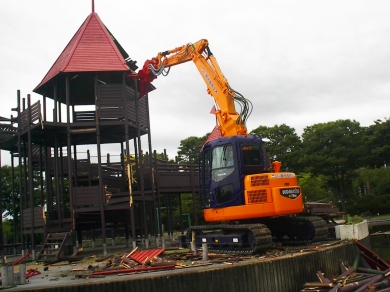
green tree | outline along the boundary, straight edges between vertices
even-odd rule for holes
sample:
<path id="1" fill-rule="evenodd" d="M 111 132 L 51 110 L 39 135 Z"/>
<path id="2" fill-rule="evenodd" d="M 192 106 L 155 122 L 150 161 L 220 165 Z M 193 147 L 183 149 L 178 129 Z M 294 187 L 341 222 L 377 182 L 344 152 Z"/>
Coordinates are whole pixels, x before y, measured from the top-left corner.
<path id="1" fill-rule="evenodd" d="M 303 140 L 303 150 L 302 163 L 306 166 L 307 171 L 315 175 L 325 175 L 328 179 L 328 184 L 338 195 L 339 200 L 342 202 L 343 208 L 345 211 L 345 201 L 348 195 L 352 195 L 352 180 L 361 164 L 362 153 L 364 148 L 363 139 L 365 132 L 358 122 L 349 120 L 336 120 L 338 121 L 313 125 L 305 128 L 302 136 Z"/>
<path id="2" fill-rule="evenodd" d="M 14 190 L 12 187 L 12 170 L 11 166 L 5 165 L 1 167 L 1 190 L 2 206 L 3 216 L 8 217 L 14 217 L 13 210 L 13 202 L 15 201 L 16 214 L 18 217 L 20 212 L 19 207 L 19 171 L 18 167 L 14 167 Z"/>
<path id="3" fill-rule="evenodd" d="M 368 127 L 366 131 L 367 155 L 365 155 L 367 165 L 373 168 L 379 168 L 390 163 L 390 119 L 385 119 L 385 121 L 379 120 L 375 121 L 375 124 Z"/>
<path id="4" fill-rule="evenodd" d="M 197 163 L 199 156 L 200 151 L 207 138 L 210 134 L 208 133 L 202 137 L 198 137 L 192 136 L 180 141 L 180 146 L 177 148 L 179 149 L 178 154 L 178 162 L 181 163 L 189 163 L 190 159 L 190 155 L 192 159 L 192 162 Z"/>
<path id="5" fill-rule="evenodd" d="M 302 188 L 302 192 L 305 201 L 311 201 L 315 202 L 320 201 L 330 201 L 334 200 L 331 193 L 327 189 L 327 183 L 326 178 L 322 175 L 313 175 L 309 173 L 298 174 L 299 184 Z"/>
<path id="6" fill-rule="evenodd" d="M 299 158 L 301 154 L 301 145 L 302 143 L 300 137 L 296 134 L 295 129 L 288 126 L 284 124 L 281 125 L 276 125 L 272 127 L 260 126 L 250 132 L 251 135 L 255 135 L 259 136 L 263 138 L 267 138 L 271 141 L 263 143 L 265 149 L 269 155 L 271 160 L 272 161 L 276 160 L 282 162 L 282 169 L 290 171 L 299 172 Z"/>
<path id="7" fill-rule="evenodd" d="M 2 223 L 2 230 L 3 234 L 7 234 L 8 242 L 9 243 L 14 243 L 14 235 L 13 224 L 13 220 L 8 219 L 4 219 Z"/>
<path id="8" fill-rule="evenodd" d="M 1 189 L 2 209 L 4 217 L 14 217 L 13 210 L 13 204 L 15 203 L 16 218 L 20 218 L 20 206 L 19 183 L 19 166 L 14 167 L 14 179 L 12 183 L 12 170 L 11 166 L 5 165 L 1 167 Z M 33 175 L 34 206 L 41 205 L 41 199 L 40 178 L 38 172 L 34 172 Z M 23 202 L 26 202 L 26 199 L 23 195 Z M 29 205 L 29 201 L 27 197 L 27 205 Z M 68 192 L 68 188 L 64 189 Z M 26 187 L 28 190 L 28 185 Z"/>
<path id="9" fill-rule="evenodd" d="M 357 170 L 357 177 L 353 181 L 353 187 L 356 194 L 363 195 L 383 195 L 390 194 L 390 173 L 389 175 L 390 170 L 386 167 L 382 167 L 375 169 L 368 169 L 364 168 Z"/>
<path id="10" fill-rule="evenodd" d="M 181 197 L 182 210 L 182 214 L 189 214 L 191 222 L 191 225 L 194 225 L 195 219 L 194 214 L 193 201 L 192 194 L 182 194 Z M 202 209 L 200 205 L 199 195 L 196 195 L 195 197 L 196 211 L 196 215 L 198 220 L 198 224 L 203 224 L 204 222 L 203 213 Z M 180 220 L 186 219 L 184 218 L 180 218 L 180 209 L 178 205 L 173 215 L 174 215 L 174 219 L 175 225 L 174 227 L 176 230 L 180 230 Z M 188 222 L 184 222 L 186 223 L 182 225 L 185 230 L 188 226 Z"/>

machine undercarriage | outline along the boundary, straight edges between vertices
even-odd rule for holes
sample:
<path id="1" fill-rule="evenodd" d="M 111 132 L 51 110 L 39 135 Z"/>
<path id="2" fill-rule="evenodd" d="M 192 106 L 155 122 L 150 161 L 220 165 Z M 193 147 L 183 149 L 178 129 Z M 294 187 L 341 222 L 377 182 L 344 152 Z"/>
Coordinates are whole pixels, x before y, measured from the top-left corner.
<path id="1" fill-rule="evenodd" d="M 197 226 L 190 227 L 187 233 L 187 242 L 189 247 L 191 242 L 195 241 L 197 248 L 201 247 L 203 243 L 207 243 L 209 251 L 219 253 L 230 253 L 253 254 L 263 252 L 278 243 L 285 245 L 302 245 L 317 242 L 325 239 L 328 234 L 328 228 L 327 224 L 321 217 L 311 216 L 281 216 L 273 218 L 262 220 L 261 223 L 235 224 L 221 224 Z"/>

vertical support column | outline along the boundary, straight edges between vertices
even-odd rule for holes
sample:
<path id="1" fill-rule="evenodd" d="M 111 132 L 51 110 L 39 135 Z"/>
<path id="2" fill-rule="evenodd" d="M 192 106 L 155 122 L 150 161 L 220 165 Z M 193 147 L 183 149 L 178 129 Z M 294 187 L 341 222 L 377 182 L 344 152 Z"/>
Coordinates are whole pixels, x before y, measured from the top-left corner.
<path id="1" fill-rule="evenodd" d="M 194 219 L 194 224 L 196 225 L 198 224 L 197 211 L 196 205 L 195 188 L 195 183 L 199 183 L 197 182 L 195 182 L 194 175 L 194 170 L 193 165 L 192 156 L 191 154 L 189 155 L 190 169 L 191 182 L 192 192 L 193 205 Z"/>
<path id="2" fill-rule="evenodd" d="M 204 261 L 208 261 L 208 248 L 207 243 L 202 243 L 202 260 Z"/>
<path id="3" fill-rule="evenodd" d="M 71 132 L 71 125 L 70 104 L 70 100 L 69 77 L 69 73 L 66 76 L 66 102 L 67 124 L 67 155 L 68 177 L 68 187 L 69 193 L 70 211 L 71 227 L 73 238 L 73 253 L 77 253 L 76 246 L 76 240 L 74 234 L 75 228 L 73 207 L 73 182 L 72 159 L 72 152 L 71 135 L 70 130 Z M 82 247 L 82 241 L 83 240 L 79 239 L 81 245 Z M 76 172 L 74 172 L 74 176 L 76 177 Z M 74 163 L 77 163 L 76 159 Z"/>
<path id="4" fill-rule="evenodd" d="M 115 233 L 114 226 L 112 226 L 111 231 L 111 237 L 112 245 L 111 243 L 112 247 L 115 247 Z"/>
<path id="5" fill-rule="evenodd" d="M 159 189 L 157 187 L 156 197 L 157 195 L 157 208 L 155 208 L 156 212 L 157 225 L 158 235 L 158 242 L 161 238 L 162 231 L 161 212 L 161 201 Z M 156 151 L 154 151 L 154 152 L 155 164 L 155 174 L 158 175 L 157 155 Z"/>
<path id="6" fill-rule="evenodd" d="M 197 256 L 196 241 L 196 232 L 192 231 L 191 249 L 193 256 Z"/>
<path id="7" fill-rule="evenodd" d="M 12 265 L 8 265 L 8 281 L 10 285 L 14 285 L 14 266 Z"/>
<path id="8" fill-rule="evenodd" d="M 96 232 L 94 228 L 92 231 L 92 247 L 95 248 L 96 246 Z"/>
<path id="9" fill-rule="evenodd" d="M 138 149 L 139 157 L 139 175 L 141 191 L 142 206 L 144 226 L 144 235 L 145 239 L 146 239 L 148 235 L 147 218 L 146 210 L 145 197 L 144 174 L 144 169 L 143 156 L 141 142 L 140 122 L 139 109 L 139 102 L 138 93 L 137 82 L 137 78 L 134 78 L 135 97 L 135 101 L 137 132 Z"/>
<path id="10" fill-rule="evenodd" d="M 77 237 L 77 247 L 79 247 L 79 248 L 83 246 L 82 243 L 82 231 L 81 229 L 77 229 L 77 233 L 76 231 Z"/>
<path id="11" fill-rule="evenodd" d="M 28 198 L 28 183 L 27 176 L 28 178 L 27 163 L 27 147 L 25 139 L 23 139 L 23 187 L 24 201 L 24 205 L 26 209 L 27 209 L 29 205 Z M 27 230 L 26 232 L 26 251 L 28 250 L 29 246 L 29 238 Z M 25 218 L 26 222 L 28 220 L 27 217 Z"/>
<path id="12" fill-rule="evenodd" d="M 184 235 L 183 220 L 182 205 L 182 195 L 180 192 L 179 197 L 179 205 L 180 221 L 180 225 L 181 235 Z"/>
<path id="13" fill-rule="evenodd" d="M 45 173 L 46 193 L 46 197 L 47 213 L 49 214 L 53 212 L 53 202 L 52 183 L 51 170 L 49 161 L 51 157 L 51 148 L 47 146 L 47 138 L 46 135 L 44 139 L 45 159 Z M 46 225 L 50 224 L 50 216 L 46 216 Z M 47 236 L 47 230 L 45 230 L 44 233 L 44 238 L 48 237 Z"/>
<path id="14" fill-rule="evenodd" d="M 40 163 L 39 161 L 40 175 L 40 186 L 41 200 L 40 204 L 44 209 L 45 201 L 44 182 L 43 173 L 44 173 L 43 162 L 44 149 L 46 149 L 41 143 L 40 145 L 39 157 Z M 43 227 L 43 238 L 46 238 L 47 232 L 47 221 L 45 221 L 45 223 Z"/>
<path id="15" fill-rule="evenodd" d="M 106 235 L 106 231 L 105 212 L 104 207 L 105 201 L 103 195 L 103 181 L 102 177 L 101 156 L 101 152 L 100 129 L 100 100 L 98 92 L 98 82 L 97 84 L 98 76 L 97 72 L 94 79 L 95 103 L 96 113 L 95 118 L 96 132 L 97 144 L 98 166 L 99 185 L 100 207 L 101 220 L 102 236 L 103 254 L 107 256 Z"/>
<path id="16" fill-rule="evenodd" d="M 55 188 L 55 193 L 56 207 L 58 224 L 57 227 L 61 227 L 61 213 L 59 193 L 60 193 L 59 175 L 58 150 L 58 142 L 57 131 L 55 134 L 54 140 L 55 138 L 54 145 L 54 165 L 53 163 L 54 169 L 54 175 L 56 190 Z M 54 103 L 53 118 L 53 122 L 58 122 L 58 111 L 59 113 L 58 104 L 58 85 L 56 81 L 53 88 L 54 92 Z"/>
<path id="17" fill-rule="evenodd" d="M 135 222 L 135 203 L 133 202 L 130 209 L 131 227 L 131 231 L 133 243 L 133 248 L 136 248 L 136 241 Z M 133 141 L 134 142 L 135 164 L 135 168 L 138 169 L 139 169 L 139 160 L 138 149 L 136 139 L 135 137 Z"/>
<path id="18" fill-rule="evenodd" d="M 166 200 L 166 209 L 165 209 L 167 213 L 167 218 L 168 230 L 168 237 L 171 241 L 172 240 L 172 236 L 171 236 L 173 232 L 172 233 L 172 228 L 171 211 L 171 204 L 170 195 L 168 192 L 165 196 Z"/>
<path id="19" fill-rule="evenodd" d="M 75 145 L 73 145 L 73 156 L 74 164 L 73 168 L 75 170 L 73 171 L 74 177 L 74 186 L 77 187 L 78 187 L 78 177 L 77 173 L 78 175 L 77 164 L 77 146 Z M 73 210 L 73 205 L 72 208 L 71 210 Z M 72 191 L 71 194 L 73 193 Z M 73 218 L 73 215 L 72 216 Z"/>
<path id="20" fill-rule="evenodd" d="M 150 164 L 149 162 L 150 168 L 151 184 L 152 197 L 153 199 L 151 205 L 152 203 L 152 209 L 155 210 L 156 206 L 155 182 L 155 172 L 156 168 L 154 167 L 152 162 L 153 158 L 152 153 L 151 135 L 150 118 L 149 107 L 148 92 L 144 98 L 146 103 L 146 105 L 147 125 L 148 135 L 148 145 L 150 156 L 149 154 Z M 157 229 L 155 224 L 151 224 L 151 228 L 152 228 L 151 232 L 156 238 L 157 234 Z M 151 212 L 151 222 L 156 222 L 155 218 L 156 220 L 155 212 Z M 155 160 L 155 165 L 157 164 L 157 160 L 154 156 Z"/>
<path id="21" fill-rule="evenodd" d="M 31 212 L 31 247 L 33 259 L 35 260 L 36 253 L 35 248 L 35 235 L 34 231 L 35 227 L 34 214 L 34 196 L 33 173 L 33 166 L 32 149 L 31 126 L 32 122 L 31 111 L 31 99 L 30 94 L 27 95 L 28 109 L 28 173 L 29 201 L 29 205 Z"/>
<path id="22" fill-rule="evenodd" d="M 61 215 L 61 219 L 64 219 L 65 217 L 65 202 L 64 197 L 65 187 L 65 183 L 64 172 L 64 164 L 63 147 L 64 147 L 61 142 L 60 145 L 60 158 L 59 162 L 60 186 L 60 192 L 59 194 L 60 200 L 59 200 L 61 204 L 60 203 Z"/>
<path id="23" fill-rule="evenodd" d="M 20 281 L 19 279 L 19 284 L 22 285 L 26 284 L 26 265 L 27 264 L 23 263 L 19 265 L 19 269 L 20 277 L 19 275 Z"/>
<path id="24" fill-rule="evenodd" d="M 133 249 L 136 248 L 136 242 L 135 221 L 135 214 L 134 201 L 130 207 L 130 212 L 131 230 L 131 234 L 133 246 Z M 127 96 L 125 96 L 126 111 L 125 115 L 126 119 L 126 127 L 125 131 L 127 131 L 126 140 L 126 155 L 131 153 L 130 152 L 129 139 L 128 129 L 128 125 L 127 125 L 129 117 L 127 116 L 128 110 L 127 112 L 128 100 Z M 138 93 L 137 84 L 137 77 L 133 77 L 134 91 L 135 107 L 136 113 L 138 109 L 137 106 Z M 136 138 L 134 138 L 135 160 L 136 165 L 136 169 L 139 169 L 139 162 L 137 150 Z M 123 82 L 124 86 L 126 83 L 124 79 Z M 125 80 L 125 75 L 123 75 L 123 77 Z"/>
<path id="25" fill-rule="evenodd" d="M 60 189 L 60 184 L 59 165 L 59 159 L 58 152 L 59 148 L 58 144 L 58 140 L 57 131 L 55 134 L 54 140 L 55 138 L 54 145 L 54 172 L 56 191 L 55 189 L 56 206 L 58 225 L 57 227 L 61 227 L 61 216 Z"/>
<path id="26" fill-rule="evenodd" d="M 129 121 L 128 113 L 129 101 L 126 92 L 126 79 L 125 72 L 122 76 L 122 100 L 125 108 L 124 115 L 125 121 L 124 125 L 125 139 L 125 149 L 123 149 L 123 145 L 121 142 L 121 151 L 122 155 L 126 155 L 126 159 L 126 163 L 130 163 L 129 158 L 130 158 L 129 129 L 128 121 Z M 133 249 L 134 248 L 136 247 L 136 240 L 134 214 L 134 201 L 133 203 L 131 199 L 130 210 L 130 221 L 131 227 Z M 124 170 L 126 166 L 127 167 L 124 163 L 125 159 L 121 158 L 122 163 L 122 167 Z M 134 98 L 136 99 L 137 98 L 136 93 L 136 87 L 134 93 L 135 94 Z M 128 222 L 126 222 L 127 227 L 128 229 Z M 129 197 L 133 195 L 129 193 Z M 128 245 L 128 242 L 125 243 Z M 127 183 L 131 183 L 130 181 Z M 127 240 L 128 241 L 128 237 Z"/>
<path id="27" fill-rule="evenodd" d="M 5 263 L 4 252 L 3 231 L 2 224 L 2 215 L 3 211 L 2 209 L 2 205 L 0 202 L 0 254 L 3 264 Z M 1 180 L 2 182 L 1 162 L 1 149 L 0 151 L 0 198 L 2 198 L 2 185 Z"/>
<path id="28" fill-rule="evenodd" d="M 17 113 L 18 131 L 17 129 L 18 137 L 18 151 L 19 155 L 18 157 L 19 179 L 19 194 L 20 216 L 20 223 L 21 245 L 22 253 L 23 255 L 25 249 L 25 245 L 23 233 L 23 223 L 24 219 L 23 212 L 23 202 L 22 181 L 22 157 L 21 152 L 22 154 L 21 140 L 20 115 L 21 109 L 20 90 L 17 90 Z"/>
<path id="29" fill-rule="evenodd" d="M 58 114 L 58 108 L 57 91 L 57 82 L 54 86 L 54 103 L 53 118 L 53 122 L 58 122 L 57 118 Z"/>
<path id="30" fill-rule="evenodd" d="M 46 110 L 46 96 L 44 93 L 43 98 L 43 121 L 47 121 Z"/>
<path id="31" fill-rule="evenodd" d="M 40 181 L 40 196 L 41 194 L 40 202 L 41 206 L 43 206 L 45 202 L 44 199 L 44 187 L 43 170 L 43 147 L 41 143 L 39 146 L 39 163 Z"/>
<path id="32" fill-rule="evenodd" d="M 125 210 L 125 236 L 126 244 L 126 248 L 129 248 L 130 247 L 129 230 L 129 218 L 130 212 L 127 210 Z"/>
<path id="33" fill-rule="evenodd" d="M 90 152 L 91 151 L 87 150 L 87 155 L 88 171 L 88 186 L 91 186 L 92 182 L 91 181 L 91 171 L 92 173 L 91 162 Z"/>
<path id="34" fill-rule="evenodd" d="M 15 182 L 14 159 L 14 155 L 11 151 L 11 168 L 12 192 L 12 197 L 13 215 L 14 221 L 13 219 L 14 238 L 14 243 L 19 242 L 19 238 L 18 234 L 19 234 L 17 227 L 17 218 L 16 207 L 16 203 Z"/>
<path id="35" fill-rule="evenodd" d="M 8 265 L 3 263 L 1 270 L 2 278 L 1 276 L 2 280 L 2 286 L 5 287 L 11 284 L 10 282 L 9 284 L 9 278 L 8 274 L 9 270 L 8 269 Z"/>

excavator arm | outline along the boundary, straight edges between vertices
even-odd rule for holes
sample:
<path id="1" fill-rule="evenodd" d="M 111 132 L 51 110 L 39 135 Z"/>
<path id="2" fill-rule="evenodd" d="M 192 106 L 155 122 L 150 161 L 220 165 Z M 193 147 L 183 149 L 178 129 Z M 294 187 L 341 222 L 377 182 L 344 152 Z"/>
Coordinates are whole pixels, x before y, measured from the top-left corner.
<path id="1" fill-rule="evenodd" d="M 149 83 L 155 79 L 160 75 L 167 75 L 169 71 L 170 67 L 184 63 L 192 60 L 196 66 L 207 87 L 207 93 L 213 97 L 215 108 L 215 113 L 217 120 L 219 129 L 223 137 L 232 136 L 247 136 L 246 121 L 252 110 L 252 103 L 230 87 L 228 82 L 221 70 L 214 55 L 211 53 L 207 40 L 203 39 L 193 44 L 191 43 L 174 49 L 158 53 L 156 57 L 146 61 L 143 67 L 138 73 L 138 77 L 140 81 L 140 97 L 146 94 Z M 236 109 L 237 104 L 240 108 L 239 114 Z"/>

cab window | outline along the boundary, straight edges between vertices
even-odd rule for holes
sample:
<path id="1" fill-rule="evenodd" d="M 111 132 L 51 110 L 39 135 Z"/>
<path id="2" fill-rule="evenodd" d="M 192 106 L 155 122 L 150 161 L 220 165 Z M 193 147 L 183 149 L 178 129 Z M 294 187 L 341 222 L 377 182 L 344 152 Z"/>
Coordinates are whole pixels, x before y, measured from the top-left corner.
<path id="1" fill-rule="evenodd" d="M 212 151 L 212 177 L 213 181 L 217 182 L 222 180 L 234 172 L 234 158 L 233 149 L 232 145 L 226 145 L 222 146 L 215 147 Z"/>

